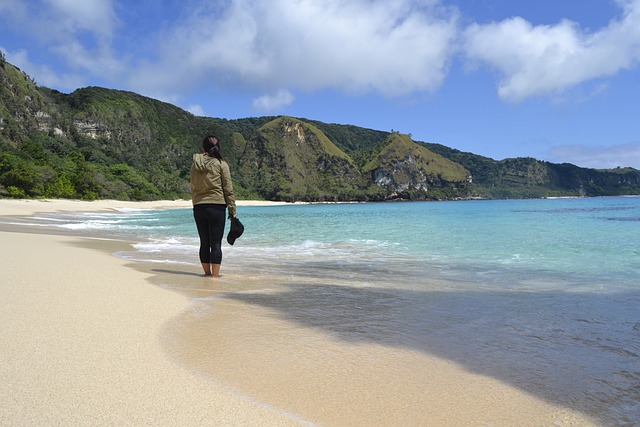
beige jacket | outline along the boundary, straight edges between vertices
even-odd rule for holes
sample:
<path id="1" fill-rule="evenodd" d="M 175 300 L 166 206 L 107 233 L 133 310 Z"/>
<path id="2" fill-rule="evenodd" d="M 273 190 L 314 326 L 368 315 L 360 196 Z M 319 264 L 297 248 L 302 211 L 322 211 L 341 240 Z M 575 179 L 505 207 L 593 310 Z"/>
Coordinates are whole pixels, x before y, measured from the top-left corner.
<path id="1" fill-rule="evenodd" d="M 228 208 L 230 216 L 236 216 L 236 206 L 229 167 L 227 163 L 205 154 L 194 154 L 191 170 L 191 183 L 192 201 L 193 205 L 202 204 L 225 204 Z"/>

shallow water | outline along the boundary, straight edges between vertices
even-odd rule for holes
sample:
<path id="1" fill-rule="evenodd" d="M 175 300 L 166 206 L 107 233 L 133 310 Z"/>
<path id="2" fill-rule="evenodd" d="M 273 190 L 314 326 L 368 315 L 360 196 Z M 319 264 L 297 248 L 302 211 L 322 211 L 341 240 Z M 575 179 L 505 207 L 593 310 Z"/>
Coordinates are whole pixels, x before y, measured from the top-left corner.
<path id="1" fill-rule="evenodd" d="M 640 425 L 640 202 L 640 198 L 618 198 L 276 206 L 239 208 L 238 214 L 245 226 L 245 234 L 232 247 L 224 243 L 223 277 L 214 284 L 198 277 L 197 238 L 190 210 L 147 211 L 133 210 L 112 213 L 43 215 L 31 219 L 34 224 L 64 228 L 67 232 L 134 241 L 133 250 L 119 253 L 120 257 L 143 262 L 157 284 L 185 293 L 194 299 L 193 309 L 168 327 L 167 349 L 205 374 L 309 419 L 336 420 L 303 402 L 290 402 L 282 390 L 294 390 L 303 395 L 322 394 L 324 405 L 332 405 L 331 388 L 351 400 L 363 392 L 372 396 L 362 404 L 375 406 L 383 396 L 400 392 L 387 423 L 421 424 L 415 410 L 401 407 L 426 405 L 419 391 L 429 373 L 419 371 L 421 357 L 436 357 L 481 376 L 491 378 L 554 405 L 587 414 L 605 425 Z M 272 372 L 268 374 L 251 371 L 256 362 Z M 237 333 L 216 329 L 217 325 L 232 326 Z M 294 378 L 303 378 L 305 386 L 292 386 Z"/>

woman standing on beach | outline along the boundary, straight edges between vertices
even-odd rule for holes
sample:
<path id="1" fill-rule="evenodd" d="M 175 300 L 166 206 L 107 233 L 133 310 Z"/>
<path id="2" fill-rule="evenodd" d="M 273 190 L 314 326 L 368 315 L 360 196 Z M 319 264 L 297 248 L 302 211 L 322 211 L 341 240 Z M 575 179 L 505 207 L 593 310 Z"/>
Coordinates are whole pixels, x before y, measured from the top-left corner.
<path id="1" fill-rule="evenodd" d="M 220 147 L 220 142 L 217 136 L 210 135 L 204 138 L 202 146 L 203 154 L 194 154 L 191 170 L 191 188 L 194 217 L 200 240 L 199 256 L 205 276 L 219 277 L 222 256 L 221 243 L 224 234 L 225 222 L 225 209 L 229 208 L 229 219 L 236 216 L 236 207 L 229 167 L 222 157 Z"/>

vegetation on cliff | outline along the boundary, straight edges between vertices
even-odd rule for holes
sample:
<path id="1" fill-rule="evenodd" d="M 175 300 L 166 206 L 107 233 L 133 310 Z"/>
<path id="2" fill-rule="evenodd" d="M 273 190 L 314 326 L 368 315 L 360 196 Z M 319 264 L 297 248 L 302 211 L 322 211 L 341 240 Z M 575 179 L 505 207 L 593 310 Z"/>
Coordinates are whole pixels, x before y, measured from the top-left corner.
<path id="1" fill-rule="evenodd" d="M 409 136 L 394 132 L 387 138 L 386 143 L 376 156 L 364 166 L 363 172 L 370 175 L 370 179 L 381 188 L 392 194 L 406 194 L 408 199 L 419 199 L 463 197 L 467 195 L 466 185 L 471 179 L 470 173 L 462 166 L 412 141 Z"/>
<path id="2" fill-rule="evenodd" d="M 93 87 L 83 88 L 68 94 L 37 86 L 31 78 L 0 56 L 0 197 L 32 197 L 139 200 L 189 198 L 189 170 L 193 153 L 199 151 L 203 136 L 216 133 L 223 142 L 223 155 L 230 164 L 238 197 L 293 201 L 394 200 L 422 200 L 472 198 L 510 198 L 560 196 L 588 196 L 640 194 L 640 171 L 630 168 L 601 171 L 565 164 L 559 165 L 528 158 L 497 160 L 459 151 L 442 145 L 414 141 L 407 135 L 291 117 L 256 117 L 233 120 L 195 116 L 175 106 L 129 92 Z"/>
<path id="3" fill-rule="evenodd" d="M 421 143 L 430 149 L 462 165 L 471 172 L 473 184 L 471 191 L 472 196 L 497 199 L 555 197 L 586 197 L 625 195 L 640 195 L 640 171 L 632 168 L 618 168 L 606 170 L 583 168 L 567 163 L 557 164 L 530 158 L 511 158 L 498 161 L 471 153 L 467 153 L 437 144 Z"/>

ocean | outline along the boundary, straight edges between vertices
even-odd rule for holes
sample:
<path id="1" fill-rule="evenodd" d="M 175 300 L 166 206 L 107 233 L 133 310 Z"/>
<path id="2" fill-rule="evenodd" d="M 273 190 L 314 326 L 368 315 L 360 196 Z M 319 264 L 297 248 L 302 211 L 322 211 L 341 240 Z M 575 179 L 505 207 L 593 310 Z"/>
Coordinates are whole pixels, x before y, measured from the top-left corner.
<path id="1" fill-rule="evenodd" d="M 238 207 L 238 215 L 246 230 L 233 246 L 223 243 L 222 277 L 214 284 L 205 284 L 197 257 L 198 242 L 191 209 L 151 210 L 124 210 L 105 213 L 56 213 L 32 217 L 33 225 L 64 229 L 65 233 L 129 241 L 131 247 L 115 255 L 144 266 L 155 274 L 154 283 L 190 296 L 194 308 L 167 328 L 166 346 L 173 356 L 202 375 L 286 411 L 303 420 L 314 419 L 312 404 L 291 402 L 277 390 L 294 389 L 297 394 L 321 395 L 323 390 L 339 391 L 345 399 L 362 399 L 362 392 L 388 394 L 385 384 L 367 377 L 360 387 L 352 384 L 367 375 L 356 368 L 377 362 L 365 353 L 355 356 L 351 349 L 366 345 L 405 354 L 400 359 L 384 359 L 398 365 L 407 354 L 436 356 L 477 375 L 488 377 L 557 406 L 585 414 L 603 425 L 640 426 L 640 197 L 611 197 L 493 201 L 315 204 Z M 421 390 L 420 377 L 394 367 L 384 378 L 400 378 L 400 389 Z M 242 375 L 228 373 L 235 365 L 248 369 L 258 360 L 269 360 L 263 371 Z M 348 360 L 355 370 L 351 379 L 340 378 L 338 363 Z M 301 372 L 318 369 L 302 382 L 316 386 L 295 386 Z M 236 332 L 220 331 L 214 325 L 223 318 Z M 416 420 L 393 415 L 388 424 Z M 405 403 L 418 399 L 398 391 Z M 305 369 L 294 369 L 304 359 Z M 186 351 L 198 342 L 198 351 Z"/>

